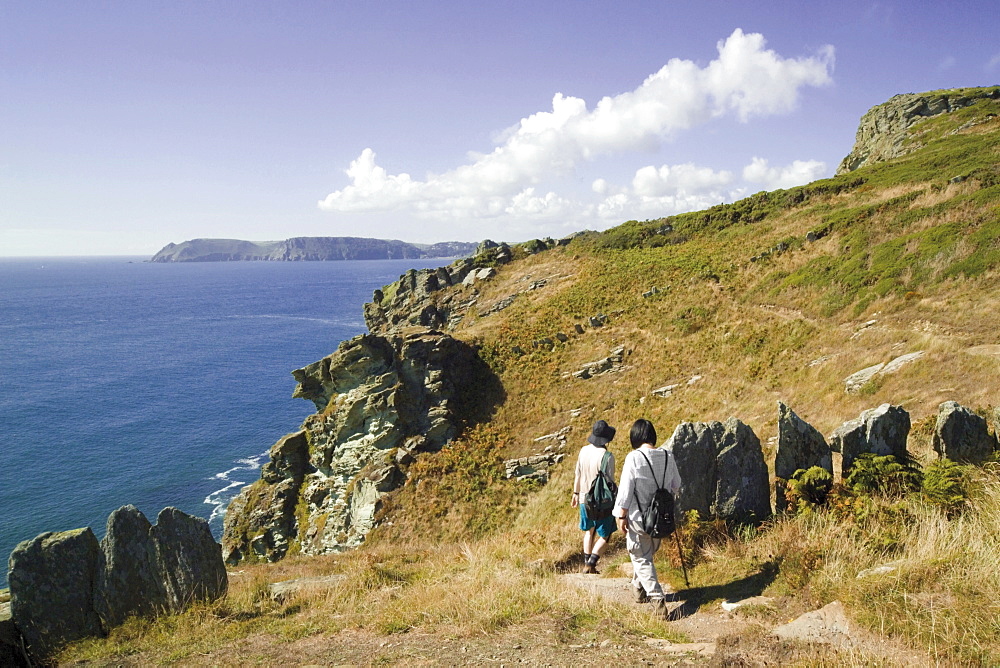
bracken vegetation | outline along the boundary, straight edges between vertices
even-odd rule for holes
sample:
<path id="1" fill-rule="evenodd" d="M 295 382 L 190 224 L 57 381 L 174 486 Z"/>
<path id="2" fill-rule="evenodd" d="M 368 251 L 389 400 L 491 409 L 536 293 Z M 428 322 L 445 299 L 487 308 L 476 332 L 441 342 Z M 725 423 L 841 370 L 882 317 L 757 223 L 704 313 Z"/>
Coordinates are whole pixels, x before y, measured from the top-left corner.
<path id="1" fill-rule="evenodd" d="M 623 434 L 638 416 L 653 420 L 665 441 L 677 423 L 738 417 L 753 428 L 773 461 L 779 399 L 825 434 L 881 402 L 902 405 L 911 414 L 910 461 L 862 457 L 846 481 L 805 470 L 790 483 L 795 511 L 754 530 L 688 517 L 683 544 L 691 587 L 685 588 L 676 548 L 661 548 L 657 566 L 690 607 L 709 611 L 721 601 L 762 594 L 778 600 L 774 607 L 749 606 L 734 615 L 739 625 L 718 647 L 734 664 L 899 665 L 913 658 L 939 665 L 1000 665 L 1000 469 L 939 462 L 929 443 L 938 404 L 949 399 L 994 416 L 1000 360 L 1000 317 L 994 303 L 1000 283 L 1000 101 L 986 101 L 921 122 L 910 131 L 924 147 L 902 158 L 789 190 L 759 193 L 733 204 L 581 235 L 566 246 L 519 258 L 480 287 L 479 305 L 493 304 L 531 279 L 547 278 L 546 288 L 525 293 L 499 314 L 464 319 L 453 334 L 478 346 L 482 358 L 500 378 L 507 398 L 489 423 L 470 428 L 449 449 L 419 456 L 404 487 L 390 495 L 368 544 L 352 553 L 243 567 L 232 575 L 230 596 L 181 615 L 128 623 L 103 640 L 84 641 L 65 650 L 58 660 L 106 663 L 268 663 L 342 660 L 314 649 L 324 638 L 347 662 L 418 661 L 390 648 L 429 632 L 452 654 L 427 655 L 440 664 L 470 660 L 459 647 L 514 645 L 510 633 L 522 638 L 513 654 L 530 662 L 641 661 L 647 637 L 684 639 L 676 627 L 631 607 L 580 595 L 557 576 L 576 564 L 579 536 L 569 498 L 575 455 L 595 419 L 604 418 Z M 768 636 L 773 625 L 838 599 L 856 622 L 901 651 L 793 647 Z M 539 452 L 535 438 L 571 426 L 567 456 L 545 485 L 504 480 L 503 460 Z M 267 583 L 307 575 L 343 575 L 340 585 L 279 602 L 269 597 Z M 844 378 L 858 370 L 917 350 L 921 360 L 872 381 L 856 394 L 844 393 Z M 627 347 L 623 371 L 584 381 L 567 375 L 620 345 Z M 608 575 L 629 558 L 617 533 L 601 566 Z M 629 447 L 621 436 L 610 445 L 620 464 Z M 605 325 L 575 330 L 600 314 Z M 651 391 L 675 384 L 665 399 Z"/>

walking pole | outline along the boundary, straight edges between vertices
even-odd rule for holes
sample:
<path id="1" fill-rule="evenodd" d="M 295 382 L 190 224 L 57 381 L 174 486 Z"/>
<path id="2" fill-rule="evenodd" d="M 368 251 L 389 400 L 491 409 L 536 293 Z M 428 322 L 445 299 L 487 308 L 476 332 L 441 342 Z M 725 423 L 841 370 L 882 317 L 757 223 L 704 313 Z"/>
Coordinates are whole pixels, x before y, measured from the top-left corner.
<path id="1" fill-rule="evenodd" d="M 686 588 L 690 588 L 689 582 L 683 555 L 682 546 L 680 538 L 680 526 L 675 526 L 674 534 L 677 546 L 679 559 L 681 564 Z"/>

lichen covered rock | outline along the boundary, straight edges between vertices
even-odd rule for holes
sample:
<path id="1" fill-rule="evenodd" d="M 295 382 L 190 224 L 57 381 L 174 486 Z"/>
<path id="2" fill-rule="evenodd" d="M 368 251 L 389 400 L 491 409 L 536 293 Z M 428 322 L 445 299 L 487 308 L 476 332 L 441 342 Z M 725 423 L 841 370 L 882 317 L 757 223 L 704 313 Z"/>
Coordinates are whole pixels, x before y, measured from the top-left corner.
<path id="1" fill-rule="evenodd" d="M 145 516 L 134 506 L 128 505 L 112 512 L 108 519 L 106 533 L 101 542 L 102 559 L 97 573 L 94 600 L 94 607 L 106 628 L 118 625 L 131 615 L 150 615 L 160 613 L 167 608 L 166 592 L 157 565 L 156 546 L 150 535 L 151 525 Z"/>
<path id="2" fill-rule="evenodd" d="M 43 657 L 64 643 L 104 633 L 93 605 L 94 582 L 100 557 L 100 546 L 90 528 L 69 531 L 44 533 L 31 540 L 22 542 L 16 546 L 9 558 L 9 578 L 12 618 L 30 653 L 36 657 Z"/>
<path id="3" fill-rule="evenodd" d="M 684 422 L 678 426 L 665 446 L 674 456 L 683 485 L 676 500 L 676 510 L 679 515 L 695 509 L 702 518 L 714 517 L 746 523 L 758 523 L 771 517 L 770 494 L 767 468 L 759 440 L 749 427 L 733 417 L 725 422 L 695 423 Z"/>
<path id="4" fill-rule="evenodd" d="M 861 119 L 852 151 L 842 160 L 835 174 L 841 175 L 867 165 L 886 161 L 912 152 L 922 147 L 921 143 L 912 139 L 909 130 L 916 123 L 927 118 L 969 106 L 984 98 L 1000 99 L 1000 88 L 993 87 L 961 91 L 946 91 L 938 93 L 908 94 L 896 95 L 886 102 L 871 108 Z"/>
<path id="5" fill-rule="evenodd" d="M 57 533 L 49 532 L 19 544 L 11 554 L 9 565 L 12 621 L 34 659 L 42 661 L 62 644 L 90 636 L 103 635 L 131 616 L 149 616 L 166 612 L 180 612 L 196 600 L 214 600 L 225 593 L 228 583 L 219 545 L 213 539 L 207 521 L 168 507 L 162 511 L 152 526 L 139 510 L 130 505 L 117 509 L 108 517 L 106 537 L 99 543 L 90 528 Z"/>

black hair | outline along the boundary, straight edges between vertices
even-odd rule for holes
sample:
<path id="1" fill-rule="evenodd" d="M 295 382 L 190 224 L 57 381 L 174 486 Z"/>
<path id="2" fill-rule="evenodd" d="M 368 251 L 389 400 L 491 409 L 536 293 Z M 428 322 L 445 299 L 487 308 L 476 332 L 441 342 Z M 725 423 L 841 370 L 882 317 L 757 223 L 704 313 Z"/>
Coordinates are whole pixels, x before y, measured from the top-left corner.
<path id="1" fill-rule="evenodd" d="M 656 444 L 657 437 L 655 429 L 651 422 L 645 419 L 638 419 L 632 426 L 630 432 L 630 440 L 632 448 L 635 449 L 646 443 L 652 445 Z"/>

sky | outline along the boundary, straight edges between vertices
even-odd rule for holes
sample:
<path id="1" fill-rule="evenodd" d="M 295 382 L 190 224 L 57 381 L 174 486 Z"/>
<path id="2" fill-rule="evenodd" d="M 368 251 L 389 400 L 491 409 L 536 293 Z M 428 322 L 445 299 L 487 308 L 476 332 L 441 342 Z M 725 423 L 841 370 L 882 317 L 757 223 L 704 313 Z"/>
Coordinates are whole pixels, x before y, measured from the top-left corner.
<path id="1" fill-rule="evenodd" d="M 896 94 L 1000 83 L 1000 16 L 994 0 L 957 3 L 770 0 L 766 3 L 653 1 L 360 2 L 0 0 L 0 256 L 151 255 L 168 243 L 197 238 L 274 240 L 297 236 L 360 236 L 419 242 L 558 238 L 583 229 L 603 230 L 630 219 L 653 219 L 831 176 L 852 145 L 861 114 Z"/>

